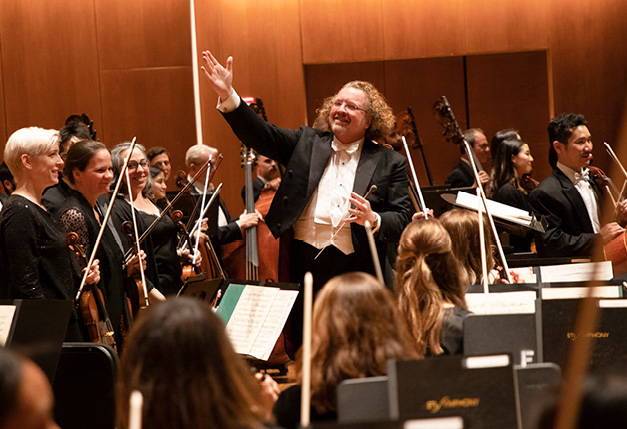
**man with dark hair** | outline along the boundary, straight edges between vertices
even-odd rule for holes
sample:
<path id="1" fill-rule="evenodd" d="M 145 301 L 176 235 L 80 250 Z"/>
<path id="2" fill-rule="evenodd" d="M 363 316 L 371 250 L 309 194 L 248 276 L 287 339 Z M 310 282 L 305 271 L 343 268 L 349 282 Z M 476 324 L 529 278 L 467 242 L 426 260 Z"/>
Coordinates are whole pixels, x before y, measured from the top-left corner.
<path id="1" fill-rule="evenodd" d="M 66 155 L 71 146 L 80 141 L 90 139 L 89 128 L 82 122 L 71 121 L 59 130 L 59 154 L 64 161 Z M 56 215 L 57 211 L 69 197 L 70 189 L 70 185 L 59 170 L 59 183 L 47 188 L 42 195 L 42 203 L 52 215 Z"/>
<path id="2" fill-rule="evenodd" d="M 452 188 L 476 187 L 475 178 L 470 162 L 467 157 L 464 146 L 460 144 L 460 150 L 462 154 L 461 158 L 456 168 L 452 170 L 444 183 L 448 185 Z M 490 146 L 484 133 L 480 128 L 473 128 L 464 131 L 464 138 L 472 148 L 480 164 L 485 164 L 490 161 Z M 485 171 L 481 170 L 479 172 L 480 183 L 483 185 L 489 181 L 489 176 Z"/>
<path id="3" fill-rule="evenodd" d="M 548 129 L 550 143 L 549 152 L 549 161 L 553 169 L 552 174 L 539 184 L 529 196 L 535 214 L 544 215 L 549 225 L 544 233 L 536 235 L 536 247 L 540 256 L 591 256 L 595 242 L 600 239 L 606 244 L 625 230 L 617 222 L 611 222 L 601 227 L 599 210 L 602 200 L 602 194 L 595 182 L 590 179 L 588 167 L 592 158 L 592 140 L 583 115 L 564 113 L 551 120 Z M 627 221 L 627 201 L 617 205 L 620 222 L 623 226 Z"/>
<path id="4" fill-rule="evenodd" d="M 163 171 L 165 181 L 167 182 L 170 176 L 171 170 L 170 156 L 168 150 L 163 147 L 153 147 L 147 150 L 146 155 L 149 161 L 151 166 L 155 166 L 159 168 Z"/>
<path id="5" fill-rule="evenodd" d="M 253 201 L 256 202 L 264 189 L 276 191 L 281 183 L 280 173 L 277 162 L 263 155 L 259 154 L 256 158 L 256 177 L 253 181 L 252 185 L 253 189 Z M 242 198 L 245 204 L 246 200 L 245 193 L 246 187 L 244 186 L 241 192 Z"/>

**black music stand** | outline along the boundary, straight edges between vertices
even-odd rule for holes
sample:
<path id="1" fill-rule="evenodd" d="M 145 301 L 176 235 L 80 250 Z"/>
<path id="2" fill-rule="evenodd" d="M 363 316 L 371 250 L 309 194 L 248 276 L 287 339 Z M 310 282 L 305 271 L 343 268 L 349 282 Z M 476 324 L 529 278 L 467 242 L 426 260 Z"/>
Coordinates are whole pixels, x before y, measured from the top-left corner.
<path id="1" fill-rule="evenodd" d="M 198 299 L 212 303 L 218 291 L 224 282 L 223 278 L 210 279 L 207 274 L 201 274 L 199 275 L 191 276 L 187 278 L 184 284 L 178 292 L 177 296 L 186 296 Z"/>
<path id="2" fill-rule="evenodd" d="M 517 398 L 516 382 L 511 357 L 506 355 L 476 357 L 442 356 L 413 360 L 400 361 L 392 360 L 388 361 L 388 385 L 390 412 L 392 418 L 405 420 L 413 418 L 454 417 L 460 416 L 464 419 L 465 427 L 491 429 L 520 428 L 520 413 Z"/>
<path id="3" fill-rule="evenodd" d="M 6 343 L 6 347 L 28 357 L 41 367 L 51 383 L 53 382 L 57 366 L 61 352 L 62 344 L 66 334 L 73 304 L 72 300 L 40 300 L 36 299 L 28 300 L 15 299 L 17 300 L 0 300 L 0 305 L 12 305 L 16 307 L 8 338 Z"/>

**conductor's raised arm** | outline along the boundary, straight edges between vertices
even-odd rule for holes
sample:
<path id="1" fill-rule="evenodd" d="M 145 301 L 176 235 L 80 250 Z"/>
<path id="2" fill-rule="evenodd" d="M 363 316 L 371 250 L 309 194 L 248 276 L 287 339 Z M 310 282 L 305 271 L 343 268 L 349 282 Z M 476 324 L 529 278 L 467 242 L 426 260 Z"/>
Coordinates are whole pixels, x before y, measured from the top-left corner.
<path id="1" fill-rule="evenodd" d="M 226 61 L 226 67 L 219 63 L 210 51 L 204 51 L 202 54 L 204 65 L 201 67 L 211 84 L 213 89 L 221 99 L 223 101 L 229 98 L 233 92 L 232 82 L 233 78 L 233 72 L 232 67 L 233 63 L 233 59 L 230 55 Z"/>

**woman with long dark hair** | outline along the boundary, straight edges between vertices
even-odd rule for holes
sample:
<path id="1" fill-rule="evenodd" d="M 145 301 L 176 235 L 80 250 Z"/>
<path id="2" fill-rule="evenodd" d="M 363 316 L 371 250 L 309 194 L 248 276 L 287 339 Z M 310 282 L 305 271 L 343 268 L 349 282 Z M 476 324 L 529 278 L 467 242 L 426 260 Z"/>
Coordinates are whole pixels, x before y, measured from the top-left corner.
<path id="1" fill-rule="evenodd" d="M 521 184 L 522 177 L 531 173 L 533 160 L 529 147 L 524 141 L 517 139 L 507 139 L 500 144 L 494 157 L 490 184 L 487 190 L 488 197 L 494 200 L 520 209 L 531 213 L 532 209 L 527 192 Z M 532 233 L 527 233 L 522 237 L 511 235 L 510 240 L 515 252 L 531 252 Z"/>
<path id="2" fill-rule="evenodd" d="M 276 383 L 268 377 L 261 385 L 254 377 L 241 357 L 236 354 L 227 336 L 222 322 L 209 305 L 202 301 L 188 298 L 180 298 L 151 305 L 134 326 L 122 357 L 118 377 L 117 396 L 118 428 L 127 429 L 129 418 L 129 397 L 134 390 L 139 390 L 143 396 L 143 427 L 155 429 L 161 428 L 174 429 L 201 428 L 232 429 L 259 429 L 268 428 L 263 424 L 270 416 L 271 405 L 266 402 L 263 391 L 268 383 L 272 384 L 271 388 L 276 390 Z"/>

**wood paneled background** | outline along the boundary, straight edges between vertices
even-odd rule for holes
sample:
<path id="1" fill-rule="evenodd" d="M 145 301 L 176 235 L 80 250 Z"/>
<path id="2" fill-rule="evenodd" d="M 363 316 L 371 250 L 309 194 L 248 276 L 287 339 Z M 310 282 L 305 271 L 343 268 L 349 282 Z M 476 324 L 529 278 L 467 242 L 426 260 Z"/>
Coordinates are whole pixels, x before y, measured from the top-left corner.
<path id="1" fill-rule="evenodd" d="M 199 48 L 212 50 L 222 62 L 229 55 L 234 56 L 235 85 L 238 93 L 262 98 L 270 121 L 284 127 L 297 127 L 308 122 L 317 101 L 337 88 L 340 82 L 360 78 L 372 79 L 383 90 L 396 111 L 411 105 L 415 111 L 428 159 L 438 184 L 457 162 L 458 152 L 441 141 L 430 108 L 437 97 L 446 93 L 463 125 L 483 127 L 489 135 L 501 128 L 516 127 L 529 142 L 536 161 L 535 175 L 540 179 L 548 173 L 546 127 L 551 115 L 567 110 L 586 114 L 596 144 L 594 161 L 603 168 L 610 164 L 599 143 L 603 141 L 618 143 L 625 106 L 625 85 L 627 81 L 627 50 L 620 48 L 627 38 L 625 19 L 627 4 L 622 0 L 356 0 L 337 2 L 326 0 L 196 0 Z M 187 0 L 0 0 L 0 140 L 2 145 L 15 129 L 31 125 L 58 129 L 69 114 L 86 112 L 94 121 L 100 138 L 109 147 L 135 136 L 148 147 L 158 145 L 169 148 L 175 169 L 183 168 L 184 151 L 195 142 L 189 10 Z M 238 192 L 243 184 L 238 143 L 215 109 L 216 97 L 201 80 L 203 131 L 204 142 L 220 148 L 226 157 L 214 181 L 224 183 L 223 195 L 233 214 L 243 209 Z M 418 154 L 413 159 L 421 172 L 422 160 Z"/>

